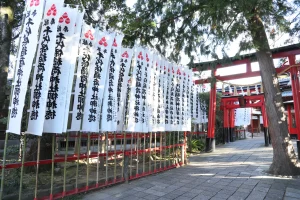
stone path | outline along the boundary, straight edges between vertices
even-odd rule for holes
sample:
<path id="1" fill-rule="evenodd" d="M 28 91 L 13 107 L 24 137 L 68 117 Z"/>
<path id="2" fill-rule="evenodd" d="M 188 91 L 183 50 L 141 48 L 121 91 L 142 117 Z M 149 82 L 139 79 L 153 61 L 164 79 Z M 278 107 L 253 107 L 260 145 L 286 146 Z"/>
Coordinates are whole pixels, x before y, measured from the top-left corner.
<path id="1" fill-rule="evenodd" d="M 132 181 L 128 184 L 122 184 L 101 190 L 91 192 L 83 196 L 83 199 L 106 199 L 111 200 L 116 199 L 141 200 L 169 200 L 173 199 L 180 200 L 209 200 L 207 199 L 216 200 L 226 199 L 233 200 L 241 200 L 245 199 L 250 200 L 273 200 L 280 199 L 293 200 L 300 199 L 300 179 L 284 178 L 265 175 L 262 171 L 268 168 L 272 160 L 272 147 L 264 147 L 264 141 L 262 136 L 237 141 L 229 144 L 218 146 L 214 153 L 195 155 L 190 157 L 190 164 L 187 166 Z"/>

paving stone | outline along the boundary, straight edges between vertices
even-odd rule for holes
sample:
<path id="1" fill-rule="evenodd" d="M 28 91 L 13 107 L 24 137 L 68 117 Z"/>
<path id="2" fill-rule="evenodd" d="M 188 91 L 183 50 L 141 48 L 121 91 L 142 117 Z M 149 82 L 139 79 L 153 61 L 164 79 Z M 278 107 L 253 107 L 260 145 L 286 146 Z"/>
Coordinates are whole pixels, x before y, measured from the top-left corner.
<path id="1" fill-rule="evenodd" d="M 234 200 L 277 200 L 281 199 L 296 200 L 300 200 L 300 178 L 290 179 L 271 176 L 260 173 L 269 167 L 272 161 L 272 147 L 264 147 L 264 137 L 255 135 L 253 139 L 242 140 L 223 145 L 218 145 L 215 152 L 204 154 L 194 155 L 189 158 L 190 164 L 187 166 L 171 170 L 154 175 L 131 181 L 127 184 L 121 184 L 108 188 L 88 193 L 83 195 L 83 199 L 108 199 L 112 200 L 116 199 L 135 200 L 140 199 L 145 200 L 166 200 L 181 199 L 206 200 L 210 199 L 215 200 L 223 199 Z"/>

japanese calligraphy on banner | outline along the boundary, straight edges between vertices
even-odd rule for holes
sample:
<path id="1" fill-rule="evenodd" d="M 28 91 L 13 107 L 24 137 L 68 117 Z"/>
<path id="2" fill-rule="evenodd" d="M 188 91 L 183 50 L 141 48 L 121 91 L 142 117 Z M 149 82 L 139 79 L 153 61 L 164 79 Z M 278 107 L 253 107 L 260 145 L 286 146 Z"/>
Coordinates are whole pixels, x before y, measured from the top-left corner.
<path id="1" fill-rule="evenodd" d="M 75 24 L 74 34 L 72 40 L 73 42 L 72 47 L 72 54 L 73 58 L 70 63 L 70 73 L 68 79 L 68 85 L 67 90 L 66 101 L 64 117 L 63 128 L 63 132 L 66 132 L 68 127 L 68 123 L 71 97 L 73 85 L 74 75 L 75 68 L 76 62 L 78 56 L 79 50 L 80 45 L 79 44 L 80 37 L 82 28 L 83 18 L 85 12 L 83 11 L 78 10 L 78 11 Z"/>
<path id="2" fill-rule="evenodd" d="M 165 85 L 164 80 L 164 65 L 165 61 L 161 59 L 162 60 L 158 63 L 159 65 L 159 70 L 158 74 L 159 78 L 158 77 L 158 82 L 157 103 L 157 122 L 157 131 L 161 131 L 159 132 L 165 131 L 165 120 L 164 95 L 164 89 Z"/>
<path id="3" fill-rule="evenodd" d="M 44 132 L 49 133 L 62 133 L 63 129 L 65 113 L 66 100 L 68 90 L 70 73 L 74 73 L 73 71 L 71 72 L 71 67 L 70 67 L 73 62 L 72 47 L 74 32 L 75 25 L 78 9 L 76 8 L 64 7 L 61 14 L 59 18 L 59 22 L 57 27 L 56 44 L 53 66 L 51 73 L 48 95 L 46 106 L 46 111 L 44 127 Z"/>
<path id="4" fill-rule="evenodd" d="M 173 131 L 179 130 L 180 126 L 181 110 L 181 95 L 180 91 L 181 79 L 181 70 L 179 66 L 175 66 L 174 69 L 175 67 L 175 109 L 174 116 L 173 127 Z"/>
<path id="5" fill-rule="evenodd" d="M 96 32 L 96 38 L 94 42 L 94 46 L 89 71 L 87 90 L 84 109 L 84 114 L 82 124 L 82 131 L 94 132 L 98 132 L 100 129 L 100 121 L 101 105 L 103 97 L 104 88 L 106 80 L 108 67 L 107 68 L 110 57 L 110 54 L 115 34 L 106 32 Z"/>
<path id="6" fill-rule="evenodd" d="M 151 106 L 151 101 L 147 98 L 151 95 L 148 94 L 150 93 L 149 90 L 151 75 L 151 68 L 153 57 L 153 53 L 146 49 L 145 52 L 145 61 L 143 69 L 143 75 L 142 94 L 142 107 L 141 112 L 142 110 L 141 116 L 142 128 L 142 132 L 147 133 L 149 130 L 149 110 Z"/>
<path id="7" fill-rule="evenodd" d="M 39 42 L 37 50 L 36 61 L 34 67 L 34 72 L 31 92 L 30 113 L 27 132 L 36 135 L 42 135 L 46 109 L 46 102 L 48 93 L 50 77 L 53 65 L 53 59 L 55 51 L 55 45 L 57 29 L 58 22 L 58 18 L 60 17 L 63 6 L 63 1 L 59 0 L 54 0 L 46 2 L 44 14 Z"/>
<path id="8" fill-rule="evenodd" d="M 130 94 L 129 107 L 128 118 L 127 131 L 132 132 L 142 132 L 141 118 L 140 113 L 141 115 L 142 89 L 142 76 L 143 72 L 142 71 L 144 66 L 145 58 L 144 49 L 140 47 L 136 47 L 135 50 L 135 56 L 134 60 L 133 71 L 131 79 L 131 87 Z"/>
<path id="9" fill-rule="evenodd" d="M 35 54 L 36 47 L 39 32 L 40 23 L 42 19 L 44 6 L 44 1 L 27 1 L 26 6 L 25 14 L 25 18 L 22 31 L 20 35 L 20 46 L 18 51 L 18 55 L 16 63 L 16 71 L 14 77 L 13 87 L 12 102 L 10 109 L 10 115 L 9 124 L 7 132 L 15 133 L 16 134 L 20 134 L 22 114 L 25 100 L 29 77 L 31 70 L 32 65 Z"/>
<path id="10" fill-rule="evenodd" d="M 83 24 L 82 29 L 80 46 L 78 64 L 76 76 L 76 83 L 75 88 L 74 101 L 72 115 L 71 131 L 79 131 L 81 128 L 81 122 L 83 118 L 84 103 L 86 94 L 86 90 L 88 78 L 88 73 L 91 60 L 95 36 L 95 31 L 92 27 L 84 23 Z"/>
<path id="11" fill-rule="evenodd" d="M 104 92 L 103 106 L 101 124 L 101 131 L 116 131 L 117 129 L 117 94 L 118 80 L 120 69 L 121 50 L 121 46 L 124 35 L 120 34 L 117 34 L 114 39 L 112 46 L 109 64 L 108 67 L 108 78 L 107 76 Z"/>
<path id="12" fill-rule="evenodd" d="M 118 80 L 117 93 L 117 118 L 118 116 L 117 123 L 117 131 L 123 131 L 123 128 L 125 120 L 125 114 L 124 110 L 126 97 L 127 93 L 127 87 L 129 79 L 129 72 L 131 64 L 131 62 L 133 54 L 133 50 L 129 48 L 122 48 L 121 56 L 120 69 Z"/>
<path id="13" fill-rule="evenodd" d="M 157 99 L 158 81 L 158 75 L 157 77 L 158 69 L 158 56 L 154 54 L 153 56 L 153 60 L 150 66 L 151 67 L 150 78 L 150 82 L 149 87 L 147 101 L 148 99 L 148 122 L 149 126 L 148 128 L 150 133 L 156 131 L 156 126 L 157 108 Z"/>
<path id="14" fill-rule="evenodd" d="M 188 83 L 186 85 L 186 100 L 187 104 L 186 102 L 185 117 L 186 115 L 185 120 L 185 124 L 186 122 L 185 130 L 183 131 L 191 131 L 191 121 L 192 123 L 191 117 L 191 113 L 190 109 L 191 105 L 190 98 L 191 92 L 191 88 L 193 83 L 192 80 L 193 74 L 192 70 L 188 70 L 187 74 L 186 72 Z"/>
<path id="15" fill-rule="evenodd" d="M 181 67 L 181 78 L 180 85 L 181 103 L 180 107 L 181 109 L 180 124 L 180 128 L 179 130 L 185 131 L 188 125 L 187 123 L 188 117 L 188 110 L 187 103 L 188 105 L 187 92 L 187 84 L 191 83 L 190 82 L 190 80 L 188 78 L 188 69 L 183 67 Z"/>
<path id="16" fill-rule="evenodd" d="M 170 84 L 172 80 L 171 78 L 172 72 L 172 64 L 170 63 L 166 63 L 164 69 L 165 67 L 164 74 L 164 83 L 165 87 L 164 94 L 164 100 L 165 118 L 165 131 L 172 131 L 172 126 L 170 118 L 171 118 L 170 111 L 170 96 L 171 98 Z"/>

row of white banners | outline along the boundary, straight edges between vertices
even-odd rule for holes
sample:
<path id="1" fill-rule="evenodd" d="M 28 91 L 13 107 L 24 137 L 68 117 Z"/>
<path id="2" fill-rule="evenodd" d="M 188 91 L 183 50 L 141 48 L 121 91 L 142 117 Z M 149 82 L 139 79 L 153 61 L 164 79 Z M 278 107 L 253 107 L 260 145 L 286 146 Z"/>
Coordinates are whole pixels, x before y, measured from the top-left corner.
<path id="1" fill-rule="evenodd" d="M 26 2 L 25 18 L 21 36 L 14 78 L 8 132 L 19 134 L 26 93 L 33 63 L 34 72 L 32 82 L 28 126 L 27 133 L 41 136 L 43 132 L 50 133 L 61 133 L 69 131 L 82 131 L 86 132 L 113 131 L 145 132 L 158 131 L 190 131 L 192 122 L 197 123 L 204 123 L 208 121 L 205 109 L 201 109 L 205 105 L 200 102 L 198 93 L 207 90 L 202 86 L 194 85 L 192 80 L 193 74 L 188 68 L 172 64 L 149 50 L 139 47 L 132 49 L 121 47 L 123 35 L 112 32 L 102 32 L 82 22 L 84 13 L 78 9 L 63 5 L 63 0 L 30 0 Z"/>

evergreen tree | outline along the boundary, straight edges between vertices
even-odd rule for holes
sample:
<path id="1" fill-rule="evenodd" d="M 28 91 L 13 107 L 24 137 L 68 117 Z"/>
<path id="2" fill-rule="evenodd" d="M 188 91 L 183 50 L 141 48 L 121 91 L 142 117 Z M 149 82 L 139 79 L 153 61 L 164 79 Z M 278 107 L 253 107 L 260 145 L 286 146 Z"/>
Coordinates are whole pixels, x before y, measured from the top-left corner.
<path id="1" fill-rule="evenodd" d="M 274 37 L 277 32 L 288 32 L 294 36 L 299 33 L 299 15 L 297 11 L 299 0 L 293 2 L 281 0 L 232 0 L 228 1 L 220 0 L 202 0 L 194 1 L 179 0 L 167 1 L 145 0 L 138 0 L 135 6 L 135 11 L 127 18 L 131 20 L 131 28 L 128 30 L 128 22 L 123 23 L 121 28 L 123 29 L 128 38 L 133 35 L 139 39 L 142 44 L 154 47 L 162 54 L 166 54 L 168 49 L 172 48 L 171 58 L 177 62 L 180 58 L 180 53 L 182 50 L 190 57 L 192 62 L 194 59 L 193 52 L 198 51 L 203 55 L 211 55 L 212 58 L 219 59 L 216 50 L 220 46 L 224 57 L 226 57 L 226 49 L 230 43 L 235 41 L 241 36 L 239 53 L 248 49 L 255 49 L 257 58 L 260 66 L 260 70 L 265 93 L 265 102 L 269 123 L 269 129 L 272 141 L 274 155 L 272 164 L 269 171 L 274 174 L 289 175 L 299 174 L 299 170 L 296 156 L 288 132 L 286 118 L 283 113 L 284 109 L 276 72 L 271 55 L 268 39 Z"/>

